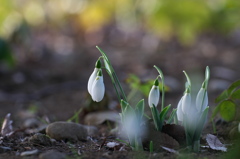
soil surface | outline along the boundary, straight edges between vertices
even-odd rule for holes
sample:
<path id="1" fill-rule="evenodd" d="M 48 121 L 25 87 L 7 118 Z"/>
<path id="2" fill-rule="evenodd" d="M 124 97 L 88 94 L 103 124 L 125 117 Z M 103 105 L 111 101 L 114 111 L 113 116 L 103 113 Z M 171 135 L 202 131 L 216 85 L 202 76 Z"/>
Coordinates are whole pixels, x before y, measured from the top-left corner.
<path id="1" fill-rule="evenodd" d="M 106 95 L 103 101 L 98 104 L 92 101 L 87 91 L 87 81 L 94 68 L 95 63 L 100 54 L 94 45 L 99 45 L 108 55 L 123 86 L 128 95 L 130 88 L 126 81 L 130 74 L 135 74 L 140 78 L 142 83 L 156 78 L 157 72 L 152 65 L 156 65 L 162 69 L 169 90 L 166 94 L 166 103 L 176 106 L 184 90 L 185 77 L 182 71 L 186 70 L 197 85 L 198 90 L 204 76 L 204 68 L 209 65 L 211 72 L 211 77 L 209 85 L 209 93 L 210 116 L 216 105 L 213 100 L 235 80 L 239 79 L 240 37 L 231 36 L 225 37 L 213 35 L 204 35 L 198 38 L 196 43 L 191 46 L 181 46 L 175 39 L 168 43 L 154 37 L 148 37 L 141 31 L 128 35 L 117 32 L 113 29 L 102 30 L 103 37 L 100 41 L 91 36 L 84 39 L 82 33 L 77 33 L 74 29 L 68 34 L 61 35 L 63 39 L 72 34 L 78 35 L 70 38 L 74 47 L 67 51 L 68 46 L 62 45 L 62 51 L 51 46 L 60 35 L 48 29 L 41 28 L 30 32 L 33 38 L 21 42 L 18 37 L 13 38 L 11 44 L 17 63 L 16 68 L 8 69 L 3 65 L 0 69 L 0 117 L 2 121 L 9 112 L 13 123 L 13 133 L 9 136 L 2 136 L 0 143 L 0 158 L 25 159 L 46 158 L 52 155 L 56 158 L 84 158 L 103 159 L 108 158 L 121 159 L 134 158 L 138 159 L 143 158 L 217 158 L 224 157 L 230 153 L 209 149 L 206 139 L 206 134 L 214 134 L 230 151 L 234 149 L 234 140 L 230 140 L 229 133 L 236 126 L 238 122 L 226 122 L 217 116 L 214 121 L 218 132 L 214 133 L 211 121 L 207 123 L 202 136 L 201 143 L 202 147 L 200 153 L 188 153 L 182 144 L 174 153 L 160 147 L 151 154 L 146 146 L 142 152 L 135 152 L 125 143 L 119 140 L 119 133 L 115 133 L 111 130 L 117 125 L 115 121 L 107 119 L 94 125 L 97 129 L 97 133 L 87 137 L 86 141 L 55 140 L 49 138 L 50 143 L 34 142 L 29 139 L 38 133 L 45 135 L 48 124 L 58 121 L 66 121 L 70 120 L 84 125 L 89 125 L 85 120 L 88 115 L 95 112 L 109 111 L 119 113 L 120 109 L 117 98 L 109 78 L 104 71 L 104 80 L 106 88 Z M 133 101 L 146 97 L 139 93 L 134 96 Z M 151 45 L 146 44 L 146 37 L 156 42 Z M 111 141 L 115 146 L 109 147 Z M 150 111 L 146 108 L 149 115 Z"/>

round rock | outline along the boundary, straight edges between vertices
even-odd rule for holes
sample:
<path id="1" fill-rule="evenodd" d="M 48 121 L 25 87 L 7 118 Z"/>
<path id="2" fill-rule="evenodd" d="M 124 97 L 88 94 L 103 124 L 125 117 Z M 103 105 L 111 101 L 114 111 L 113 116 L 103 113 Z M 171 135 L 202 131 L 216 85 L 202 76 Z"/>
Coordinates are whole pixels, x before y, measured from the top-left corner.
<path id="1" fill-rule="evenodd" d="M 56 122 L 49 124 L 46 129 L 46 134 L 50 137 L 57 140 L 62 140 L 79 141 L 86 141 L 87 139 L 87 134 L 88 136 L 87 130 L 84 125 L 79 124 L 70 122 Z"/>

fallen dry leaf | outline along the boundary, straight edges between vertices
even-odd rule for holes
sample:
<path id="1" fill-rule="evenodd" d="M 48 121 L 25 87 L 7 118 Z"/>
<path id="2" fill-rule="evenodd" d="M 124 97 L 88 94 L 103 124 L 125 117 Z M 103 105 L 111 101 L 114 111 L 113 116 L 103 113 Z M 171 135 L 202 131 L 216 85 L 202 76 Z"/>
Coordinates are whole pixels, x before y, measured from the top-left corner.
<path id="1" fill-rule="evenodd" d="M 173 149 L 163 146 L 161 146 L 163 149 L 167 151 L 175 154 L 179 154 L 179 152 Z"/>
<path id="2" fill-rule="evenodd" d="M 226 152 L 227 150 L 227 149 L 221 142 L 217 137 L 211 134 L 207 134 L 206 140 L 211 149 L 216 150 L 218 150 Z"/>
<path id="3" fill-rule="evenodd" d="M 11 114 L 9 113 L 8 113 L 5 118 L 2 125 L 1 132 L 2 136 L 4 137 L 5 136 L 9 136 L 13 133 L 12 122 L 13 122 L 10 118 Z"/>

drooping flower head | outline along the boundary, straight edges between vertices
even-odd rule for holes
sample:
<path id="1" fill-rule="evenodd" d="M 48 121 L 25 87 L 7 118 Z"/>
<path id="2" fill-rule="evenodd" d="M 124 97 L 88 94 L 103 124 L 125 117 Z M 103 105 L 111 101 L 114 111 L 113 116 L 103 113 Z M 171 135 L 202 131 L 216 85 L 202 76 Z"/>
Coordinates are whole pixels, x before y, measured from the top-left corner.
<path id="1" fill-rule="evenodd" d="M 155 108 L 158 104 L 160 96 L 159 87 L 159 82 L 157 78 L 154 82 L 154 83 L 150 91 L 148 98 L 148 103 L 150 107 L 151 107 L 155 106 Z"/>
<path id="2" fill-rule="evenodd" d="M 93 101 L 99 102 L 103 99 L 105 92 L 105 87 L 104 85 L 102 72 L 100 69 L 97 74 L 97 76 L 93 82 L 91 93 L 91 94 Z"/>
<path id="3" fill-rule="evenodd" d="M 90 77 L 88 81 L 88 91 L 90 95 L 92 95 L 91 92 L 94 80 L 96 79 L 98 72 L 99 71 L 101 70 L 101 63 L 100 59 L 98 60 L 96 61 L 98 62 L 96 62 L 94 70 Z"/>

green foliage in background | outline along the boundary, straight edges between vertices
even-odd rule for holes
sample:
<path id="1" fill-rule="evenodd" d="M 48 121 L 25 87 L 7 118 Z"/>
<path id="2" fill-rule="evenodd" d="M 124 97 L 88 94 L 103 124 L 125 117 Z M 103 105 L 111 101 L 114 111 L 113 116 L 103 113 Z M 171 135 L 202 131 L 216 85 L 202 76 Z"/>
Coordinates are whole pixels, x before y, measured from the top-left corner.
<path id="1" fill-rule="evenodd" d="M 13 67 L 15 63 L 15 61 L 12 55 L 12 54 L 9 44 L 4 40 L 0 38 L 0 62 L 3 63 L 7 64 L 9 67 Z"/>
<path id="2" fill-rule="evenodd" d="M 89 1 L 81 0 L 53 0 L 37 1 L 25 0 L 23 5 L 17 0 L 12 1 L 0 0 L 0 36 L 7 36 L 11 35 L 12 30 L 16 29 L 19 24 L 21 24 L 21 21 L 25 21 L 32 26 L 37 26 L 49 22 L 58 24 L 70 17 L 84 30 L 95 30 L 114 22 L 118 25 L 118 27 L 126 31 L 130 31 L 144 27 L 148 31 L 158 33 L 161 38 L 168 39 L 172 37 L 177 37 L 184 44 L 194 43 L 195 37 L 204 32 L 211 31 L 221 33 L 228 33 L 240 27 L 240 1 L 234 0 L 152 0 L 148 1 L 142 0 L 134 0 L 130 1 L 126 0 L 104 0 L 100 1 L 96 0 Z"/>
<path id="3" fill-rule="evenodd" d="M 236 117 L 237 111 L 236 113 L 239 104 L 238 103 L 240 99 L 240 80 L 238 80 L 231 84 L 228 89 L 224 90 L 216 99 L 215 102 L 218 103 L 218 104 L 215 109 L 212 115 L 212 119 L 213 118 L 219 113 L 223 119 L 227 121 L 231 121 L 235 119 Z"/>
<path id="4" fill-rule="evenodd" d="M 126 81 L 129 85 L 132 91 L 137 91 L 138 93 L 138 91 L 142 93 L 143 95 L 147 97 L 149 93 L 149 88 L 153 87 L 152 86 L 152 83 L 154 83 L 154 80 L 149 80 L 145 82 L 142 82 L 140 79 L 140 78 L 133 74 L 129 74 L 128 79 L 127 77 Z M 168 88 L 165 84 L 165 92 L 168 92 L 169 90 L 169 86 Z M 161 87 L 162 89 L 162 85 L 160 82 L 159 84 L 159 88 L 162 92 Z"/>
<path id="5" fill-rule="evenodd" d="M 149 23 L 151 27 L 152 27 L 164 37 L 175 36 L 179 37 L 180 41 L 184 42 L 182 43 L 187 43 L 193 41 L 197 34 L 198 34 L 206 27 L 206 23 L 210 20 L 210 15 L 211 13 L 205 1 L 194 0 L 162 0 L 157 3 L 155 8 L 152 14 L 150 14 L 149 19 Z"/>

